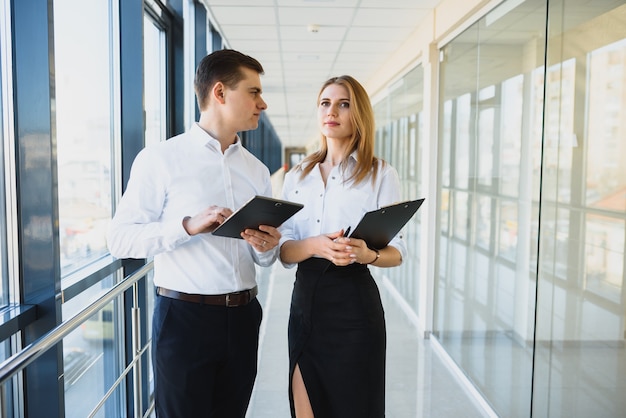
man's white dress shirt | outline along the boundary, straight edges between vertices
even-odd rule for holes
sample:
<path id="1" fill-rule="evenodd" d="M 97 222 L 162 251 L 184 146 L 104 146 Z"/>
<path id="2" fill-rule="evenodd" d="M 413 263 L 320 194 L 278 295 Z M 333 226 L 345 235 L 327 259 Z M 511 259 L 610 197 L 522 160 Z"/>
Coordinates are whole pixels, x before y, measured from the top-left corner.
<path id="1" fill-rule="evenodd" d="M 376 180 L 372 184 L 371 175 L 356 185 L 351 181 L 347 182 L 356 164 L 356 153 L 352 153 L 348 159 L 346 168 L 339 165 L 334 167 L 329 174 L 326 185 L 324 185 L 318 163 L 304 179 L 300 178 L 302 171 L 296 167 L 285 175 L 282 197 L 284 199 L 304 204 L 304 208 L 283 224 L 279 229 L 282 235 L 279 246 L 289 240 L 300 240 L 308 237 L 335 232 L 350 227 L 354 229 L 365 213 L 400 201 L 400 184 L 397 172 L 393 167 L 380 161 Z M 388 244 L 398 249 L 404 259 L 406 255 L 406 246 L 401 232 Z M 285 267 L 290 268 L 296 264 L 282 263 Z"/>
<path id="2" fill-rule="evenodd" d="M 272 196 L 269 169 L 242 146 L 239 139 L 222 154 L 220 143 L 195 123 L 187 132 L 160 143 L 144 148 L 134 160 L 127 188 L 110 223 L 107 239 L 110 252 L 116 258 L 154 258 L 154 285 L 186 293 L 203 294 L 222 294 L 251 288 L 256 285 L 255 263 L 267 267 L 277 258 L 277 248 L 260 254 L 242 239 L 219 237 L 206 232 L 190 237 L 182 226 L 184 216 L 193 216 L 212 205 L 231 208 L 234 212 L 255 195 Z"/>

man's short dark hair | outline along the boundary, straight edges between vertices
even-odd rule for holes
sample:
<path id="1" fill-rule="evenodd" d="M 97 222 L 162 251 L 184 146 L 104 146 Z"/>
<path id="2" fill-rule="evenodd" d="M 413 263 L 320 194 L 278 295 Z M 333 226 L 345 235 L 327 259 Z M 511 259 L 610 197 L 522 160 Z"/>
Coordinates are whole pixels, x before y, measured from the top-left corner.
<path id="1" fill-rule="evenodd" d="M 256 59 L 235 50 L 229 49 L 224 49 L 213 52 L 202 59 L 197 68 L 194 83 L 194 87 L 197 98 L 199 108 L 204 109 L 207 104 L 207 100 L 210 90 L 217 82 L 221 82 L 229 88 L 234 89 L 244 76 L 241 70 L 242 67 L 248 68 L 255 71 L 260 74 L 264 73 L 263 67 Z"/>

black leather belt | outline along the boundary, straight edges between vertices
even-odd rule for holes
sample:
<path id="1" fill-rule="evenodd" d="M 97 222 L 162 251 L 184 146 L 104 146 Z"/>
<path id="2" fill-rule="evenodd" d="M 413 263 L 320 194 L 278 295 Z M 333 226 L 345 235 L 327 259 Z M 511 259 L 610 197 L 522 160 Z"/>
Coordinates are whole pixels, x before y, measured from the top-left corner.
<path id="1" fill-rule="evenodd" d="M 258 292 L 258 288 L 256 285 L 254 288 L 247 290 L 225 294 L 215 295 L 190 294 L 176 291 L 160 287 L 157 287 L 157 293 L 162 296 L 179 300 L 202 304 L 232 307 L 242 306 L 247 304 L 257 296 Z"/>

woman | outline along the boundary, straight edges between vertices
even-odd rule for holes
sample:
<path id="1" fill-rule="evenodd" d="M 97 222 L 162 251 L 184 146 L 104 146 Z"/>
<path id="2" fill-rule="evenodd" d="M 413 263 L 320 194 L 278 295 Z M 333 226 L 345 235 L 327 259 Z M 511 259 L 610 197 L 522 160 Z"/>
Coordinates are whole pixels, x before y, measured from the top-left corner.
<path id="1" fill-rule="evenodd" d="M 362 239 L 343 237 L 349 226 L 354 229 L 365 212 L 400 201 L 399 179 L 395 169 L 374 156 L 374 115 L 367 91 L 350 75 L 330 79 L 323 84 L 318 97 L 318 121 L 321 133 L 321 143 L 318 151 L 310 155 L 286 175 L 283 188 L 283 198 L 305 204 L 304 208 L 281 227 L 280 260 L 288 268 L 298 265 L 292 298 L 289 326 L 290 386 L 289 396 L 292 416 L 325 418 L 336 417 L 383 417 L 385 396 L 385 358 L 386 340 L 384 314 L 378 290 L 367 266 L 390 267 L 400 265 L 407 249 L 398 235 L 382 250 L 370 249 Z"/>

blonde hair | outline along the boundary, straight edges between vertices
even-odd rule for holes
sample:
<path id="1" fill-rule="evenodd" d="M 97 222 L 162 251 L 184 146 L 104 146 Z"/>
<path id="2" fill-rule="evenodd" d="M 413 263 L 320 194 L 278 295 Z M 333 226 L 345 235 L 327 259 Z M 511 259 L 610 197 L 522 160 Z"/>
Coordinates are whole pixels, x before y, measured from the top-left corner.
<path id="1" fill-rule="evenodd" d="M 322 86 L 319 92 L 317 102 L 318 106 L 322 94 L 325 88 L 333 84 L 339 84 L 347 89 L 350 102 L 350 118 L 354 131 L 350 139 L 347 154 L 342 157 L 342 164 L 352 152 L 357 151 L 357 163 L 353 172 L 347 181 L 353 180 L 355 184 L 364 181 L 371 172 L 372 176 L 372 183 L 375 182 L 380 160 L 374 154 L 375 128 L 375 121 L 373 109 L 368 94 L 362 85 L 355 79 L 348 74 L 328 79 Z M 325 161 L 328 149 L 327 138 L 321 133 L 320 149 L 305 158 L 298 167 L 302 169 L 301 178 L 305 177 L 313 168 L 316 164 Z"/>

